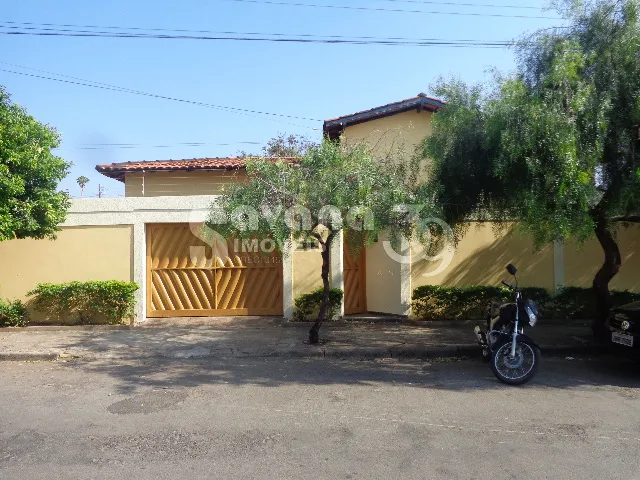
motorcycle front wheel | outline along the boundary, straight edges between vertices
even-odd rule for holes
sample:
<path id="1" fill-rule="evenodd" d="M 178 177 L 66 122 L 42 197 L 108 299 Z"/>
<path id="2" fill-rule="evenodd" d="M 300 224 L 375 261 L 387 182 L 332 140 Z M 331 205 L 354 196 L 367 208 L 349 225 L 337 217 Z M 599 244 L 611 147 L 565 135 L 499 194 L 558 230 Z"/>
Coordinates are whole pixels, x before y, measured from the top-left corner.
<path id="1" fill-rule="evenodd" d="M 538 346 L 527 341 L 516 339 L 516 354 L 512 357 L 511 355 L 512 339 L 502 339 L 494 346 L 491 361 L 491 367 L 494 374 L 498 379 L 504 383 L 511 385 L 521 385 L 526 383 L 536 374 L 540 361 L 540 351 Z"/>

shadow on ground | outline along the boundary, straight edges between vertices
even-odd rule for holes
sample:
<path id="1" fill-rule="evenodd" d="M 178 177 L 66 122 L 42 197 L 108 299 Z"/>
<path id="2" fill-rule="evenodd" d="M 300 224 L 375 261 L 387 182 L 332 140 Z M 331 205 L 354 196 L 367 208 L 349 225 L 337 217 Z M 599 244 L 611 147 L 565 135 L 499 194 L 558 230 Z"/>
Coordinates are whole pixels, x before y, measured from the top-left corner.
<path id="1" fill-rule="evenodd" d="M 204 385 L 224 384 L 237 386 L 256 385 L 275 388 L 290 385 L 352 385 L 375 386 L 382 383 L 441 390 L 473 393 L 479 390 L 492 390 L 508 392 L 513 388 L 527 388 L 531 386 L 552 389 L 568 389 L 580 387 L 618 389 L 623 397 L 640 399 L 640 373 L 637 364 L 608 356 L 600 356 L 591 358 L 557 357 L 546 358 L 538 374 L 529 385 L 521 387 L 511 387 L 501 384 L 493 375 L 488 365 L 479 359 L 440 359 L 403 361 L 391 359 L 341 360 L 317 359 L 273 359 L 237 358 L 226 360 L 210 359 L 150 359 L 133 361 L 69 362 L 69 368 L 79 368 L 93 374 L 108 376 L 113 380 L 119 393 L 130 394 L 142 389 L 151 388 L 187 389 Z"/>
<path id="2" fill-rule="evenodd" d="M 407 361 L 396 358 L 373 358 L 386 348 L 392 353 L 403 347 L 424 345 L 431 346 L 473 343 L 473 333 L 467 325 L 457 328 L 413 328 L 404 324 L 390 323 L 323 327 L 322 335 L 329 341 L 324 347 L 304 345 L 309 325 L 283 324 L 281 320 L 262 318 L 219 321 L 188 319 L 154 322 L 145 327 L 115 330 L 75 330 L 56 332 L 54 336 L 36 331 L 26 333 L 31 342 L 46 338 L 53 339 L 47 346 L 63 351 L 76 352 L 83 358 L 95 357 L 97 361 L 78 360 L 67 363 L 70 368 L 79 368 L 112 378 L 118 390 L 126 394 L 145 387 L 159 388 L 172 387 L 187 388 L 210 384 L 255 385 L 274 387 L 291 384 L 308 385 L 350 384 L 357 385 L 373 385 L 383 383 L 400 383 L 416 387 L 474 392 L 480 389 L 506 389 L 494 377 L 488 365 L 475 358 L 462 361 L 455 359 L 439 359 Z M 610 386 L 640 392 L 640 371 L 638 365 L 606 356 L 568 360 L 564 356 L 553 359 L 543 354 L 543 363 L 532 384 L 550 388 L 570 388 L 582 386 L 603 387 Z M 544 346 L 548 342 L 574 338 L 577 346 L 584 340 L 578 337 L 589 329 L 583 325 L 556 326 L 555 335 L 551 326 L 536 328 L 530 332 Z M 323 358 L 324 349 L 335 352 L 355 346 L 361 347 L 358 355 L 342 360 Z M 286 356 L 286 352 L 295 350 L 313 358 L 303 359 Z"/>

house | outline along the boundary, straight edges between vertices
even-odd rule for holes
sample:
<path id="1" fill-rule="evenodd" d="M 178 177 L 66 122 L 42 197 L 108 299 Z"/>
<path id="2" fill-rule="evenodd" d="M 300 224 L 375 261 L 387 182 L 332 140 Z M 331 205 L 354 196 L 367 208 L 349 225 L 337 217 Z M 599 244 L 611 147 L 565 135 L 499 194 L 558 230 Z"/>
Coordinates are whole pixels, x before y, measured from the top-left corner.
<path id="1" fill-rule="evenodd" d="M 603 260 L 602 250 L 595 239 L 580 247 L 570 242 L 565 245 L 559 241 L 536 252 L 531 239 L 511 227 L 506 233 L 496 235 L 492 224 L 470 222 L 468 232 L 455 248 L 443 251 L 440 259 L 423 258 L 419 245 L 406 245 L 406 251 L 400 253 L 411 258 L 406 263 L 393 260 L 385 250 L 383 239 L 365 252 L 363 256 L 355 261 L 345 255 L 345 308 L 347 312 L 376 311 L 406 315 L 410 313 L 411 292 L 418 286 L 428 285 L 468 286 L 473 285 L 498 285 L 504 277 L 504 268 L 510 261 L 518 265 L 520 285 L 543 287 L 553 291 L 566 286 L 589 287 Z M 324 135 L 347 144 L 366 142 L 382 163 L 399 154 L 409 156 L 414 154 L 418 146 L 431 132 L 433 115 L 446 105 L 441 101 L 421 93 L 414 97 L 325 121 Z M 623 267 L 611 284 L 612 289 L 640 291 L 640 278 L 635 274 L 640 266 L 640 227 L 632 226 L 619 231 L 618 239 L 623 258 Z M 350 275 L 357 275 L 357 280 L 350 280 Z M 354 265 L 357 274 L 350 272 Z"/>
<path id="2" fill-rule="evenodd" d="M 137 282 L 142 288 L 137 292 L 135 321 L 142 321 L 149 317 L 231 315 L 282 315 L 292 317 L 294 298 L 321 285 L 320 273 L 321 259 L 317 251 L 298 245 L 288 245 L 284 256 L 274 251 L 267 257 L 257 253 L 257 242 L 236 243 L 202 233 L 200 226 L 207 217 L 211 203 L 229 184 L 247 179 L 242 158 L 203 158 L 180 160 L 128 162 L 96 166 L 98 171 L 125 184 L 125 198 L 75 199 L 56 241 L 27 239 L 0 242 L 0 254 L 4 267 L 0 273 L 0 298 L 23 298 L 37 283 L 111 279 Z M 404 244 L 398 252 L 391 250 L 384 236 L 354 259 L 340 236 L 332 245 L 331 284 L 345 291 L 344 314 L 375 312 L 400 315 L 410 315 L 411 292 L 415 287 L 426 284 L 445 285 L 498 284 L 503 277 L 503 266 L 512 261 L 518 265 L 521 284 L 553 289 L 566 285 L 589 286 L 603 254 L 595 241 L 581 248 L 557 243 L 536 252 L 529 238 L 518 233 L 495 236 L 491 225 L 471 222 L 468 233 L 454 249 L 447 249 L 440 258 L 425 258 L 418 245 Z M 324 135 L 344 143 L 367 142 L 381 162 L 413 154 L 418 144 L 430 133 L 432 116 L 446 104 L 421 93 L 416 97 L 324 121 Z M 623 268 L 612 282 L 612 288 L 640 290 L 640 278 L 634 274 L 640 266 L 638 229 L 621 230 L 618 240 L 623 254 Z"/>

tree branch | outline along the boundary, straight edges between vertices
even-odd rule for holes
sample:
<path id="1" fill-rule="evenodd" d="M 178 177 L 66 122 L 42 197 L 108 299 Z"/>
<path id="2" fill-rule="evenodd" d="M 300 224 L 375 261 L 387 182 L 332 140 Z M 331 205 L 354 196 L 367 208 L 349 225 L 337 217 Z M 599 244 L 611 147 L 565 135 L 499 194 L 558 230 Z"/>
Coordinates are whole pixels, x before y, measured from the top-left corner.
<path id="1" fill-rule="evenodd" d="M 640 223 L 640 215 L 627 215 L 625 216 L 619 216 L 611 218 L 610 221 L 615 222 L 623 222 L 636 223 Z"/>
<path id="2" fill-rule="evenodd" d="M 310 233 L 310 235 L 318 240 L 319 243 L 324 247 L 326 243 L 321 234 L 315 231 L 315 229 L 319 226 L 317 223 L 311 228 Z"/>
<path id="3" fill-rule="evenodd" d="M 272 183 L 266 180 L 262 177 L 257 176 L 252 178 L 266 185 L 271 188 L 271 189 L 274 193 L 279 194 L 283 196 L 288 197 L 294 200 L 296 199 L 294 195 L 285 190 L 282 190 Z"/>

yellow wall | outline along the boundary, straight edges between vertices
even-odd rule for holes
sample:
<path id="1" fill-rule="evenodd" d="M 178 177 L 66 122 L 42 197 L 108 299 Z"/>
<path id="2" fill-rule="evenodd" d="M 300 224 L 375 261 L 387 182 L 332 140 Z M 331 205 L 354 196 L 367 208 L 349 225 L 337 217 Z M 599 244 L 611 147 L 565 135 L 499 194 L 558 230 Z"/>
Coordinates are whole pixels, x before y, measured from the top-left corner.
<path id="1" fill-rule="evenodd" d="M 512 235 L 495 237 L 489 224 L 472 224 L 470 229 L 455 250 L 453 260 L 447 269 L 435 276 L 425 278 L 423 274 L 434 270 L 438 264 L 423 260 L 411 265 L 411 289 L 428 284 L 458 286 L 480 284 L 493 285 L 508 277 L 504 268 L 510 261 L 518 266 L 520 283 L 524 285 L 554 288 L 553 263 L 553 249 L 550 245 L 540 252 L 536 252 L 530 239 L 517 231 Z M 432 132 L 432 112 L 411 111 L 347 127 L 340 140 L 346 145 L 364 141 L 374 150 L 374 154 L 381 157 L 401 155 L 407 159 L 414 154 L 416 146 Z M 377 243 L 367 254 L 367 276 L 368 308 L 372 311 L 389 311 L 397 306 L 399 299 L 399 264 L 391 260 Z"/>
<path id="2" fill-rule="evenodd" d="M 246 172 L 238 170 L 230 171 L 196 171 L 188 172 L 184 171 L 168 172 L 141 172 L 129 173 L 125 174 L 125 196 L 129 197 L 150 196 L 174 196 L 197 195 L 213 195 L 220 194 L 224 186 L 247 178 Z"/>
<path id="3" fill-rule="evenodd" d="M 476 285 L 499 285 L 499 281 L 509 277 L 504 268 L 510 261 L 519 268 L 518 278 L 522 285 L 543 287 L 553 291 L 555 286 L 553 245 L 549 245 L 540 251 L 536 251 L 529 237 L 516 230 L 510 235 L 494 235 L 490 224 L 472 224 L 470 229 L 455 250 L 452 262 L 443 272 L 435 276 L 424 277 L 423 274 L 434 270 L 438 264 L 422 260 L 411 265 L 411 289 L 428 284 L 455 286 Z M 411 111 L 347 127 L 341 137 L 341 142 L 346 145 L 364 142 L 372 148 L 375 155 L 381 158 L 392 157 L 410 158 L 418 144 L 432 132 L 432 113 Z M 398 304 L 400 279 L 396 277 L 400 268 L 382 250 L 377 243 L 367 254 L 367 306 L 370 311 L 392 311 Z M 603 259 L 603 254 L 597 240 L 593 239 L 580 248 L 570 241 L 564 247 L 564 279 L 567 286 L 589 286 Z M 640 291 L 640 225 L 619 230 L 618 239 L 623 259 L 621 270 L 611 283 L 612 289 Z M 419 178 L 424 178 L 425 172 L 423 168 Z"/>
<path id="4" fill-rule="evenodd" d="M 59 232 L 56 240 L 36 240 L 28 239 L 0 242 L 0 260 L 2 264 L 0 271 L 0 297 L 5 298 L 26 300 L 26 293 L 35 287 L 37 283 L 60 283 L 72 281 L 107 280 L 132 281 L 132 226 L 114 226 L 112 227 L 68 227 Z"/>
<path id="5" fill-rule="evenodd" d="M 384 235 L 381 235 L 378 241 L 371 247 L 367 249 L 366 256 L 366 278 L 367 310 L 373 312 L 395 314 L 401 315 L 405 313 L 401 300 L 401 264 L 390 257 L 384 249 L 383 242 L 389 239 Z"/>
<path id="6" fill-rule="evenodd" d="M 504 267 L 511 262 L 518 268 L 518 278 L 520 285 L 542 287 L 553 290 L 554 284 L 553 246 L 549 245 L 540 251 L 536 251 L 530 238 L 517 230 L 512 230 L 512 233 L 495 236 L 490 224 L 482 223 L 471 223 L 468 231 L 456 247 L 452 261 L 446 269 L 437 275 L 426 277 L 422 275 L 436 269 L 439 263 L 422 260 L 412 264 L 411 289 L 424 285 L 463 286 L 476 285 L 499 285 L 501 280 L 510 278 Z"/>
<path id="7" fill-rule="evenodd" d="M 565 265 L 565 285 L 570 286 L 590 287 L 594 276 L 604 261 L 604 255 L 602 249 L 597 240 L 593 238 L 580 248 L 573 242 L 567 242 L 564 249 Z M 617 290 L 628 290 L 640 292 L 640 225 L 632 225 L 628 228 L 620 227 L 617 234 L 618 245 L 621 251 L 622 261 L 621 269 L 611 282 L 610 288 Z"/>
<path id="8" fill-rule="evenodd" d="M 311 292 L 317 288 L 322 287 L 321 271 L 322 261 L 320 250 L 301 251 L 297 250 L 293 252 L 293 289 L 294 301 L 299 295 Z"/>
<path id="9" fill-rule="evenodd" d="M 419 112 L 415 111 L 409 111 L 347 127 L 341 137 L 341 143 L 347 146 L 352 143 L 364 142 L 371 147 L 376 155 L 383 156 L 393 155 L 397 153 L 398 149 L 412 156 L 416 146 L 432 131 L 431 121 L 433 113 L 426 111 Z"/>

